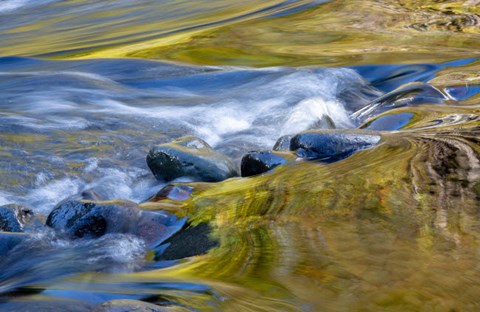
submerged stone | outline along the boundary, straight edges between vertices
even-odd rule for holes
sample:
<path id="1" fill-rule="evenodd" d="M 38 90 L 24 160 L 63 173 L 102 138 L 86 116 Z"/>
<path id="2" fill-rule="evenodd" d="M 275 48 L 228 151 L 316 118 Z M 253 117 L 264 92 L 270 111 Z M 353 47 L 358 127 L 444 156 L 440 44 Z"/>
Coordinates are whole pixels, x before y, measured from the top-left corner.
<path id="1" fill-rule="evenodd" d="M 69 200 L 59 204 L 58 206 L 54 208 L 47 218 L 46 225 L 56 230 L 64 233 L 73 238 L 96 238 L 108 233 L 130 233 L 142 237 L 148 245 L 154 245 L 161 242 L 162 240 L 178 230 L 183 225 L 183 221 L 177 221 L 175 216 L 161 212 L 147 211 L 140 210 L 136 204 L 128 201 L 104 202 L 100 202 Z"/>
<path id="2" fill-rule="evenodd" d="M 295 152 L 298 157 L 309 159 L 315 159 L 327 162 L 334 162 L 348 157 L 358 150 L 369 148 L 375 145 L 381 140 L 381 136 L 372 132 L 348 131 L 343 131 L 337 130 L 333 131 L 325 130 L 311 130 L 295 135 L 292 139 L 290 145 L 290 149 Z"/>
<path id="3" fill-rule="evenodd" d="M 218 246 L 218 241 L 210 237 L 212 229 L 208 223 L 202 223 L 195 226 L 186 226 L 180 231 L 165 241 L 157 250 L 158 254 L 155 260 L 175 260 L 207 253 L 210 249 Z"/>
<path id="4" fill-rule="evenodd" d="M 246 177 L 255 175 L 267 172 L 274 169 L 277 166 L 285 164 L 289 159 L 293 160 L 294 156 L 291 154 L 264 150 L 266 151 L 253 151 L 248 153 L 242 158 L 241 163 L 241 176 Z"/>
<path id="5" fill-rule="evenodd" d="M 0 231 L 11 232 L 23 232 L 24 225 L 32 219 L 33 215 L 33 211 L 30 209 L 20 205 L 12 204 L 0 206 Z"/>
<path id="6" fill-rule="evenodd" d="M 134 203 L 120 205 L 108 204 L 104 204 L 88 201 L 69 200 L 61 203 L 52 210 L 46 221 L 46 225 L 56 230 L 63 231 L 73 237 L 99 237 L 107 233 L 123 233 L 130 232 L 132 225 L 129 220 L 138 219 L 139 210 L 135 209 Z"/>
<path id="7" fill-rule="evenodd" d="M 284 135 L 277 140 L 273 147 L 273 150 L 276 151 L 289 151 L 290 149 L 290 141 L 292 137 L 292 135 Z"/>
<path id="8" fill-rule="evenodd" d="M 192 178 L 198 181 L 211 182 L 216 182 L 224 180 L 238 175 L 233 161 L 225 155 L 212 149 L 206 142 L 198 138 L 191 136 L 186 136 L 169 143 L 158 145 L 152 148 L 149 152 L 146 158 L 147 164 L 156 178 L 160 180 L 170 181 L 183 176 Z"/>
<path id="9" fill-rule="evenodd" d="M 169 200 L 183 201 L 189 199 L 193 189 L 192 187 L 184 185 L 168 185 L 164 187 L 153 197 L 154 200 L 171 199 Z"/>

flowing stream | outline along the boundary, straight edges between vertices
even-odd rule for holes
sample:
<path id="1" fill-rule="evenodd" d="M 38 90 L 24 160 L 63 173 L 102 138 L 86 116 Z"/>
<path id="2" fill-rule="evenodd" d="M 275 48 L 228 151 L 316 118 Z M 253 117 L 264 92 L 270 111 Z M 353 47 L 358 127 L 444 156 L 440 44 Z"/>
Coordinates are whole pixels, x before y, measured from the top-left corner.
<path id="1" fill-rule="evenodd" d="M 480 291 L 480 138 L 480 3 L 476 1 L 299 1 L 178 1 L 0 0 L 0 205 L 17 204 L 30 208 L 37 219 L 22 234 L 0 233 L 0 311 L 128 311 L 98 308 L 104 302 L 127 299 L 146 302 L 168 311 L 477 311 Z M 180 200 L 173 198 L 151 201 L 153 196 L 170 182 L 156 180 L 144 159 L 151 147 L 188 135 L 198 136 L 239 165 L 243 155 L 252 150 L 271 150 L 279 137 L 313 129 L 360 129 L 377 131 L 382 143 L 330 164 L 298 159 L 270 172 L 247 178 L 236 177 L 217 183 L 201 183 L 184 176 L 172 181 L 193 190 L 191 195 Z M 193 226 L 209 224 L 209 235 L 219 243 L 205 254 L 179 259 L 158 260 L 163 249 L 129 233 L 108 234 L 96 239 L 69 240 L 44 227 L 46 217 L 60 202 L 89 193 L 106 202 L 124 201 L 165 219 L 166 229 L 156 243 L 165 241 L 187 223 Z"/>

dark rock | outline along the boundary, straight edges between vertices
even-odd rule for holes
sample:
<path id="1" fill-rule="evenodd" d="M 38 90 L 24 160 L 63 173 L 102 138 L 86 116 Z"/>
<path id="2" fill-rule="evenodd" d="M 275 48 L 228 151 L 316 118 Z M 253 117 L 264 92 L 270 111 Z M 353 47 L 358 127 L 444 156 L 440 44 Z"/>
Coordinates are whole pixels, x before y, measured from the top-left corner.
<path id="1" fill-rule="evenodd" d="M 142 211 L 139 219 L 135 228 L 134 234 L 143 238 L 148 246 L 152 247 L 156 246 L 165 240 L 165 238 L 169 237 L 173 234 L 179 231 L 186 222 L 185 218 L 181 219 L 177 219 L 174 215 L 167 214 L 166 212 L 150 211 Z"/>
<path id="2" fill-rule="evenodd" d="M 218 241 L 209 237 L 212 230 L 209 224 L 205 223 L 194 226 L 186 226 L 180 231 L 165 241 L 157 250 L 159 253 L 155 260 L 175 260 L 207 253 L 210 249 L 218 246 Z"/>
<path id="3" fill-rule="evenodd" d="M 186 136 L 169 143 L 158 145 L 152 148 L 149 152 L 146 158 L 147 164 L 157 179 L 162 180 L 169 181 L 179 177 L 186 176 L 190 177 L 198 181 L 211 182 L 218 182 L 237 175 L 235 166 L 231 160 L 226 156 L 214 150 L 204 141 L 198 138 L 191 136 Z"/>
<path id="4" fill-rule="evenodd" d="M 403 112 L 405 113 L 390 114 L 381 116 L 376 118 L 372 121 L 370 121 L 366 124 L 359 127 L 361 129 L 373 130 L 380 131 L 391 131 L 398 130 L 402 128 L 408 124 L 414 115 L 413 113 Z"/>
<path id="5" fill-rule="evenodd" d="M 130 204 L 117 205 L 97 203 L 89 201 L 68 200 L 61 203 L 51 211 L 46 221 L 46 225 L 56 230 L 65 232 L 72 237 L 99 237 L 108 232 L 113 233 L 117 232 L 126 233 L 131 231 L 132 225 L 129 220 L 138 219 L 139 210 L 135 208 L 134 204 Z"/>
<path id="6" fill-rule="evenodd" d="M 356 151 L 368 148 L 374 146 L 381 140 L 381 136 L 372 132 L 340 130 L 311 130 L 296 135 L 291 139 L 290 149 L 295 152 L 297 156 L 308 159 L 317 159 L 328 163 L 340 160 L 350 156 Z"/>
<path id="7" fill-rule="evenodd" d="M 0 231 L 11 232 L 23 232 L 24 225 L 32 219 L 33 215 L 33 211 L 31 209 L 18 205 L 14 204 L 5 205 L 0 207 Z"/>
<path id="8" fill-rule="evenodd" d="M 171 199 L 169 200 L 183 201 L 189 199 L 193 189 L 192 187 L 184 185 L 173 185 L 171 184 L 164 187 L 154 196 L 154 200 Z"/>
<path id="9" fill-rule="evenodd" d="M 290 141 L 292 137 L 292 135 L 284 135 L 278 139 L 273 147 L 273 150 L 276 151 L 289 151 L 290 149 Z"/>
<path id="10" fill-rule="evenodd" d="M 63 232 L 73 238 L 96 238 L 108 233 L 130 233 L 141 237 L 150 245 L 155 243 L 159 243 L 165 238 L 177 231 L 184 223 L 184 221 L 178 221 L 175 216 L 163 212 L 145 211 L 140 210 L 136 204 L 128 201 L 104 202 L 100 202 L 69 200 L 61 203 L 51 211 L 46 221 L 46 225 L 58 231 Z"/>
<path id="11" fill-rule="evenodd" d="M 137 300 L 125 299 L 120 299 L 116 300 L 111 300 L 103 303 L 95 308 L 92 312 L 133 312 L 131 311 L 140 312 L 161 312 L 188 311 L 190 310 L 177 306 L 159 306 L 141 301 Z"/>
<path id="12" fill-rule="evenodd" d="M 264 173 L 271 170 L 280 165 L 287 163 L 288 159 L 293 160 L 294 156 L 291 154 L 278 152 L 268 151 L 253 151 L 248 153 L 242 158 L 241 165 L 241 176 L 246 177 Z"/>

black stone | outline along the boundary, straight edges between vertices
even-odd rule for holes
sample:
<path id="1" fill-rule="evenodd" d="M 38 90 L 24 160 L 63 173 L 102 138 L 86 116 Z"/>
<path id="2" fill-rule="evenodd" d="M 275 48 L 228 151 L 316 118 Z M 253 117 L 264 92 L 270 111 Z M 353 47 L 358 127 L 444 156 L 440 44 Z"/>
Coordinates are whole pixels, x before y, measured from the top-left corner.
<path id="1" fill-rule="evenodd" d="M 75 237 L 83 238 L 84 236 L 89 237 L 99 237 L 105 234 L 107 226 L 107 222 L 104 217 L 92 215 L 94 216 L 87 216 L 78 220 L 72 228 L 71 230 L 74 234 Z"/>
<path id="2" fill-rule="evenodd" d="M 70 236 L 76 238 L 80 238 L 84 237 L 89 238 L 99 237 L 107 233 L 126 233 L 134 231 L 135 226 L 134 221 L 139 219 L 140 213 L 135 204 L 128 202 L 118 202 L 115 204 L 109 204 L 86 201 L 69 200 L 61 203 L 52 210 L 46 221 L 46 225 L 58 231 L 64 232 Z"/>
<path id="3" fill-rule="evenodd" d="M 375 146 L 381 140 L 381 136 L 372 132 L 355 131 L 325 130 L 311 130 L 295 135 L 292 139 L 290 145 L 290 149 L 295 152 L 297 156 L 311 160 L 316 159 L 328 163 L 337 161 L 348 157 L 357 151 Z"/>
<path id="4" fill-rule="evenodd" d="M 268 151 L 253 151 L 248 153 L 242 158 L 241 163 L 241 176 L 246 177 L 264 173 L 273 169 L 278 166 L 286 163 L 287 161 L 286 155 L 281 155 L 285 153 L 283 153 Z"/>
<path id="5" fill-rule="evenodd" d="M 101 202 L 70 200 L 66 200 L 55 207 L 49 215 L 46 221 L 46 225 L 57 231 L 65 234 L 71 238 L 97 238 L 109 233 L 128 233 L 142 238 L 148 246 L 156 246 L 167 237 L 180 229 L 186 220 L 176 218 L 176 216 L 163 212 L 141 210 L 137 204 L 127 201 Z"/>
<path id="6" fill-rule="evenodd" d="M 237 176 L 237 172 L 234 163 L 226 156 L 214 150 L 204 141 L 198 138 L 191 136 L 187 136 L 178 139 L 172 142 L 155 146 L 150 150 L 146 158 L 147 164 L 156 178 L 159 180 L 170 181 L 179 177 L 188 176 L 198 181 L 211 182 L 216 182 L 224 180 L 231 177 Z"/>
<path id="7" fill-rule="evenodd" d="M 210 235 L 212 229 L 210 225 L 206 223 L 201 223 L 201 224 L 194 226 L 187 225 L 180 231 L 165 241 L 159 248 L 159 249 L 164 251 L 156 256 L 156 260 L 175 260 L 198 255 L 205 254 L 212 248 L 217 247 L 220 243 L 216 240 L 211 238 Z M 165 246 L 169 246 L 164 250 Z"/>
<path id="8" fill-rule="evenodd" d="M 22 232 L 25 224 L 32 219 L 33 213 L 31 209 L 18 205 L 14 204 L 5 205 L 0 207 L 0 231 L 11 232 Z"/>

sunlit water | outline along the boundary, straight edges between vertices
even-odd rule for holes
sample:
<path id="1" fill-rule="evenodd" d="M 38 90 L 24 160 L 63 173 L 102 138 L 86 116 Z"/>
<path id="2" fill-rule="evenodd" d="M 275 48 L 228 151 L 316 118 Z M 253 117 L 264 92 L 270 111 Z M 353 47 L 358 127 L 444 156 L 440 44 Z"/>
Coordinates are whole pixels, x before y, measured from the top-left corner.
<path id="1" fill-rule="evenodd" d="M 374 4 L 360 0 L 356 8 L 344 1 L 205 1 L 193 3 L 189 1 L 6 1 L 0 1 L 0 200 L 0 204 L 16 203 L 31 207 L 42 219 L 61 201 L 91 190 L 105 200 L 123 199 L 138 203 L 143 209 L 164 210 L 195 223 L 209 222 L 220 245 L 207 254 L 178 261 L 155 262 L 145 241 L 131 234 L 111 234 L 95 240 L 71 241 L 57 236 L 39 225 L 28 229 L 26 239 L 0 258 L 0 309 L 7 311 L 90 311 L 103 302 L 114 299 L 137 299 L 174 309 L 250 311 L 478 310 L 480 270 L 477 263 L 480 240 L 480 179 L 479 142 L 480 64 L 478 52 L 478 9 L 474 2 L 441 6 L 425 1 L 423 9 L 407 1 L 401 7 L 390 1 Z M 311 129 L 359 128 L 381 131 L 382 144 L 332 164 L 298 161 L 254 178 L 236 178 L 213 184 L 191 183 L 193 197 L 185 201 L 144 202 L 166 184 L 154 178 L 144 159 L 150 147 L 186 135 L 196 135 L 238 162 L 250 150 L 271 149 L 278 137 Z M 374 16 L 369 20 L 362 18 L 366 11 Z M 432 19 L 423 20 L 425 10 Z"/>

